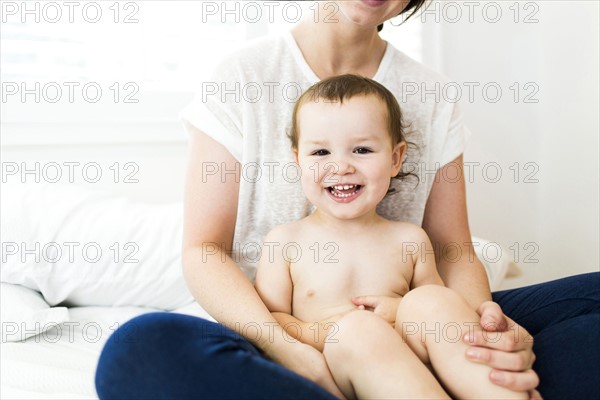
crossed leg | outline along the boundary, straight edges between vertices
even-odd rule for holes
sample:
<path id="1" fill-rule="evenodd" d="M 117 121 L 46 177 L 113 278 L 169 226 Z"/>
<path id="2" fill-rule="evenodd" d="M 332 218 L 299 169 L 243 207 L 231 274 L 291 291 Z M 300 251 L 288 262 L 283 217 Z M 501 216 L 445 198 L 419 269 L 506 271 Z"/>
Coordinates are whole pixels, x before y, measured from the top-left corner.
<path id="1" fill-rule="evenodd" d="M 434 376 L 409 347 L 391 325 L 372 312 L 359 310 L 348 314 L 336 322 L 337 329 L 329 332 L 323 353 L 337 385 L 348 399 L 362 398 L 395 399 L 402 398 L 409 399 L 426 398 L 445 399 L 449 398 Z"/>
<path id="2" fill-rule="evenodd" d="M 479 316 L 457 293 L 443 286 L 429 285 L 411 290 L 401 301 L 396 314 L 396 329 L 402 336 L 404 340 L 423 363 L 432 365 L 437 376 L 446 388 L 454 397 L 462 399 L 529 399 L 527 392 L 516 392 L 494 384 L 489 379 L 491 368 L 482 364 L 477 364 L 466 359 L 465 355 L 468 345 L 462 341 L 463 335 L 474 330 L 480 331 Z M 492 333 L 492 335 L 515 334 L 511 331 L 503 333 Z"/>
<path id="3" fill-rule="evenodd" d="M 336 322 L 337 330 L 330 331 L 326 341 L 323 353 L 338 386 L 348 399 L 360 398 L 449 399 L 444 387 L 456 398 L 499 399 L 528 399 L 527 393 L 512 391 L 494 384 L 489 379 L 490 367 L 472 362 L 465 358 L 466 344 L 462 342 L 462 336 L 470 330 L 479 329 L 479 317 L 460 296 L 448 288 L 432 285 L 411 290 L 402 300 L 397 312 L 395 329 L 371 311 L 353 311 Z M 432 365 L 438 378 L 429 370 Z"/>

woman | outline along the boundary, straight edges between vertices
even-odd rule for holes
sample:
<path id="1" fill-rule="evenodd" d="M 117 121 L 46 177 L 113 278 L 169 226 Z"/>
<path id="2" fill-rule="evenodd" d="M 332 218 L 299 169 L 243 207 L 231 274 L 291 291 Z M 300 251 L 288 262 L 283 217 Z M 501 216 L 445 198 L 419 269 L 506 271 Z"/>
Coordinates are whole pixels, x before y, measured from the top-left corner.
<path id="1" fill-rule="evenodd" d="M 481 326 L 488 331 L 513 329 L 514 335 L 477 335 L 466 357 L 494 368 L 489 378 L 496 384 L 539 397 L 530 333 L 536 336 L 536 355 L 544 361 L 535 365 L 542 382 L 539 390 L 546 398 L 591 397 L 592 387 L 591 349 L 599 348 L 590 334 L 599 322 L 597 276 L 576 277 L 523 289 L 494 294 L 492 300 L 484 268 L 473 254 L 467 218 L 464 179 L 445 181 L 443 176 L 455 176 L 457 165 L 462 171 L 462 153 L 468 132 L 456 107 L 449 103 L 420 103 L 416 96 L 401 101 L 401 82 L 435 83 L 444 80 L 385 43 L 377 34 L 379 24 L 401 13 L 416 13 L 425 0 L 397 1 L 365 0 L 319 3 L 318 18 L 306 18 L 285 36 L 257 40 L 222 63 L 204 93 L 182 114 L 191 136 L 189 169 L 186 183 L 183 259 L 185 278 L 194 297 L 222 326 L 189 316 L 155 313 L 137 317 L 121 328 L 135 332 L 127 342 L 114 335 L 107 343 L 99 363 L 96 380 L 99 397 L 175 398 L 180 397 L 219 398 L 327 398 L 341 395 L 320 352 L 309 346 L 290 340 L 260 300 L 251 282 L 262 237 L 274 226 L 304 217 L 311 211 L 294 173 L 290 144 L 286 136 L 294 101 L 301 91 L 320 79 L 349 72 L 373 78 L 389 88 L 399 99 L 412 133 L 407 138 L 420 147 L 405 164 L 412 165 L 421 182 L 412 190 L 401 186 L 380 211 L 386 217 L 420 223 L 437 249 L 452 249 L 455 253 L 436 252 L 439 271 L 447 286 L 461 293 L 481 316 Z M 550 301 L 562 303 L 561 309 L 548 312 Z M 566 351 L 579 354 L 565 366 Z"/>

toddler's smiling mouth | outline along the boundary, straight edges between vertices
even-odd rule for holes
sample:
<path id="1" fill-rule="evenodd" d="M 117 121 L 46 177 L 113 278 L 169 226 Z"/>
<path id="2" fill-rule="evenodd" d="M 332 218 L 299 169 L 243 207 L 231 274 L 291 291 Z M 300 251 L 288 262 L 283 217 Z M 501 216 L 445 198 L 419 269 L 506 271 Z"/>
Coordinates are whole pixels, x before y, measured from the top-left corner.
<path id="1" fill-rule="evenodd" d="M 364 186 L 355 184 L 336 184 L 338 185 L 333 185 L 326 188 L 330 195 L 335 201 L 340 202 L 347 202 L 351 201 L 358 196 L 361 192 Z"/>

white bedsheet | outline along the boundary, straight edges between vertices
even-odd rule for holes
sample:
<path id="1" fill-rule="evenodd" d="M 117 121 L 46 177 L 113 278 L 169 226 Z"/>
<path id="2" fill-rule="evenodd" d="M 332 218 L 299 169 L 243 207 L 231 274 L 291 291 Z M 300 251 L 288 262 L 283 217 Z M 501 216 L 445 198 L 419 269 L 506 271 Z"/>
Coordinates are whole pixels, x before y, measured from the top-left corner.
<path id="1" fill-rule="evenodd" d="M 73 307 L 69 309 L 70 320 L 41 334 L 20 342 L 4 342 L 0 344 L 0 399 L 97 399 L 94 383 L 97 362 L 104 344 L 117 327 L 136 316 L 151 312 L 162 312 L 156 309 L 136 307 Z M 171 312 L 191 315 L 214 321 L 216 321 L 195 302 Z"/>
<path id="2" fill-rule="evenodd" d="M 108 338 L 119 325 L 136 316 L 158 310 L 135 307 L 74 307 L 69 309 L 70 321 L 60 325 L 40 335 L 32 337 L 22 342 L 8 342 L 0 344 L 0 398 L 5 399 L 97 399 L 94 383 L 95 370 L 101 350 Z"/>

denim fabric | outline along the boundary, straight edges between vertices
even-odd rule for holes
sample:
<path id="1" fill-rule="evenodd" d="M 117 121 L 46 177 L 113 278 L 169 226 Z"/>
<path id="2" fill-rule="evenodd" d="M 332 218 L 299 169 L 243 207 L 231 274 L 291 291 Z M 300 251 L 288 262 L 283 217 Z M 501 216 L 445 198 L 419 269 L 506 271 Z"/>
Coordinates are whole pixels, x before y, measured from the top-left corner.
<path id="1" fill-rule="evenodd" d="M 598 384 L 600 373 L 600 273 L 589 273 L 517 289 L 502 291 L 493 293 L 493 300 L 499 304 L 505 313 L 534 336 L 534 352 L 537 358 L 533 367 L 540 377 L 539 390 L 545 400 L 583 399 L 600 399 L 600 390 Z"/>
<path id="2" fill-rule="evenodd" d="M 143 314 L 132 319 L 116 330 L 108 340 L 101 354 L 96 373 L 96 388 L 100 399 L 230 399 L 234 400 L 251 399 L 297 399 L 334 400 L 333 396 L 316 384 L 268 359 L 255 347 L 241 336 L 223 325 L 192 316 L 163 312 Z"/>
<path id="3" fill-rule="evenodd" d="M 334 399 L 330 394 L 312 382 L 267 359 L 249 342 L 236 333 L 221 325 L 195 317 L 171 313 L 151 313 L 134 318 L 115 331 L 104 347 L 96 372 L 96 388 L 100 399 L 321 399 Z M 545 400 L 560 399 L 599 399 L 597 380 L 600 369 L 600 273 L 580 275 L 518 289 L 496 292 L 493 296 L 505 313 L 534 335 L 534 351 L 537 357 L 534 368 L 540 377 L 539 389 Z"/>

